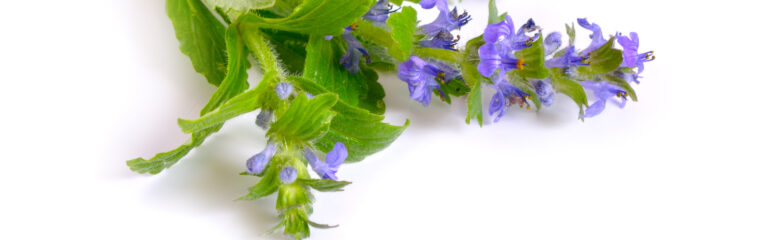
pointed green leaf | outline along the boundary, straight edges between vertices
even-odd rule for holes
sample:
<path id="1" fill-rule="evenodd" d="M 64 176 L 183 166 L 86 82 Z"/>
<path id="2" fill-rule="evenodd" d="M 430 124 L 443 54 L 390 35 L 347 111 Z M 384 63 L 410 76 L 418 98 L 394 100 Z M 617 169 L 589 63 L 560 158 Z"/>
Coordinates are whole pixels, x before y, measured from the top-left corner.
<path id="1" fill-rule="evenodd" d="M 225 76 L 226 72 L 227 59 L 225 42 L 224 38 L 225 28 L 204 4 L 199 0 L 166 0 L 166 11 L 173 24 L 176 36 L 180 43 L 180 48 L 181 52 L 189 57 L 194 67 L 195 71 L 204 75 L 209 83 L 218 86 Z"/>
<path id="2" fill-rule="evenodd" d="M 613 49 L 614 37 L 611 37 L 605 44 L 596 50 L 591 53 L 590 57 L 586 60 L 590 62 L 590 66 L 578 67 L 583 71 L 588 69 L 587 73 L 595 74 L 599 74 L 608 73 L 618 69 L 623 60 L 622 51 L 614 48 Z"/>
<path id="3" fill-rule="evenodd" d="M 223 102 L 248 89 L 248 83 L 247 81 L 248 75 L 246 71 L 250 66 L 248 59 L 248 51 L 237 31 L 237 26 L 231 26 L 226 30 L 226 42 L 228 57 L 227 74 L 221 85 L 217 89 L 211 97 L 209 101 L 201 111 L 201 115 L 211 111 L 223 103 Z"/>
<path id="4" fill-rule="evenodd" d="M 488 25 L 493 24 L 495 24 L 504 21 L 504 17 L 499 15 L 498 12 L 496 5 L 495 0 L 490 0 L 489 3 L 489 10 Z"/>
<path id="5" fill-rule="evenodd" d="M 413 54 L 422 58 L 429 58 L 457 65 L 460 64 L 461 59 L 462 55 L 457 51 L 450 50 L 444 49 L 431 48 L 421 47 L 415 47 L 413 53 Z"/>
<path id="6" fill-rule="evenodd" d="M 466 122 L 466 124 L 470 124 L 470 120 L 474 118 L 482 128 L 483 122 L 483 115 L 482 92 L 482 81 L 475 81 L 475 83 L 471 90 L 467 99 L 468 107 Z"/>
<path id="7" fill-rule="evenodd" d="M 330 126 L 330 122 L 336 114 L 330 109 L 337 103 L 338 99 L 337 94 L 328 93 L 318 95 L 309 100 L 306 95 L 300 94 L 292 101 L 288 110 L 273 123 L 267 133 L 268 136 L 272 136 L 291 141 L 302 143 L 308 142 L 323 135 L 327 131 Z"/>
<path id="8" fill-rule="evenodd" d="M 383 57 L 387 54 L 396 59 L 405 59 L 407 57 L 393 37 L 391 33 L 370 23 L 369 21 L 359 21 L 357 29 L 353 32 L 361 41 L 364 45 L 370 45 L 371 42 L 375 46 L 366 46 L 373 58 L 372 60 L 376 63 L 377 57 Z M 376 52 L 376 47 L 385 49 L 385 51 Z"/>
<path id="9" fill-rule="evenodd" d="M 377 80 L 378 76 L 375 72 L 368 69 L 361 65 L 360 72 L 354 74 L 349 72 L 340 64 L 338 64 L 339 60 L 344 54 L 345 48 L 343 39 L 337 38 L 326 40 L 322 36 L 316 35 L 312 35 L 307 46 L 307 56 L 304 69 L 304 77 L 315 80 L 319 84 L 338 95 L 340 100 L 351 105 L 357 106 L 362 105 L 370 110 L 383 113 L 385 108 L 383 100 L 384 92 Z"/>
<path id="10" fill-rule="evenodd" d="M 253 28 L 268 28 L 286 31 L 323 36 L 331 35 L 335 36 L 343 33 L 344 28 L 351 25 L 367 12 L 373 4 L 373 0 L 306 0 L 301 4 L 288 17 L 282 18 L 266 18 L 254 13 L 251 13 L 243 16 L 244 29 L 251 29 L 247 31 L 253 31 Z"/>
<path id="11" fill-rule="evenodd" d="M 577 82 L 571 79 L 565 75 L 562 68 L 552 68 L 550 76 L 551 74 L 552 85 L 555 90 L 568 96 L 578 105 L 580 109 L 579 118 L 583 118 L 582 117 L 584 113 L 584 108 L 588 106 L 588 99 L 586 94 L 582 86 Z"/>
<path id="12" fill-rule="evenodd" d="M 386 23 L 388 27 L 392 30 L 392 38 L 399 44 L 402 55 L 399 53 L 393 54 L 393 49 L 390 49 L 390 55 L 404 62 L 411 52 L 414 40 L 414 36 L 416 31 L 416 26 L 418 22 L 416 10 L 409 6 L 405 6 L 400 12 L 392 13 Z"/>
<path id="13" fill-rule="evenodd" d="M 545 50 L 543 44 L 543 38 L 539 37 L 531 46 L 516 52 L 515 55 L 517 58 L 523 61 L 524 65 L 522 70 L 517 69 L 513 71 L 515 72 L 524 78 L 530 78 L 543 79 L 549 76 L 549 71 L 545 65 L 545 55 L 544 57 Z"/>
<path id="14" fill-rule="evenodd" d="M 343 187 L 344 187 L 352 183 L 351 182 L 343 181 L 337 181 L 329 179 L 298 179 L 299 183 L 310 187 L 316 190 L 323 192 L 328 192 L 343 191 Z"/>
<path id="15" fill-rule="evenodd" d="M 279 169 L 273 167 L 269 167 L 263 171 L 265 171 L 264 175 L 257 184 L 250 188 L 248 194 L 237 199 L 239 200 L 256 200 L 263 197 L 268 196 L 277 191 L 277 190 L 281 183 L 279 179 Z"/>
<path id="16" fill-rule="evenodd" d="M 205 0 L 209 5 L 219 7 L 225 9 L 232 9 L 244 11 L 244 10 L 269 8 L 275 5 L 276 0 Z"/>

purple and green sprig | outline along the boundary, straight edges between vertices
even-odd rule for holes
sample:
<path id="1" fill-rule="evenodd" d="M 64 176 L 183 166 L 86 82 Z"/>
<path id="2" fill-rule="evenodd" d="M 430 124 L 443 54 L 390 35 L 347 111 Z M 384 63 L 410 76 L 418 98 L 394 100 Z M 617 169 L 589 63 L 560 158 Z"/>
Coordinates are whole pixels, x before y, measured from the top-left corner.
<path id="1" fill-rule="evenodd" d="M 196 119 L 179 119 L 178 124 L 183 132 L 190 134 L 188 141 L 175 149 L 158 154 L 149 159 L 137 158 L 126 162 L 132 171 L 142 173 L 157 174 L 177 163 L 209 137 L 219 131 L 228 120 L 249 113 L 255 114 L 254 127 L 264 132 L 264 146 L 254 147 L 250 157 L 244 157 L 241 174 L 255 183 L 240 200 L 256 200 L 276 194 L 276 209 L 280 220 L 273 230 L 298 239 L 310 237 L 310 228 L 336 227 L 311 221 L 315 192 L 342 191 L 350 182 L 344 180 L 343 163 L 358 162 L 390 145 L 409 126 L 409 120 L 401 125 L 384 123 L 384 90 L 379 81 L 378 72 L 393 72 L 404 82 L 410 98 L 425 106 L 433 105 L 433 95 L 447 103 L 457 98 L 466 98 L 468 105 L 467 124 L 474 118 L 482 126 L 486 114 L 496 122 L 509 113 L 512 106 L 540 109 L 554 104 L 554 94 L 561 93 L 573 99 L 580 108 L 579 119 L 596 117 L 611 103 L 620 107 L 637 98 L 631 84 L 638 84 L 646 63 L 655 59 L 653 51 L 641 51 L 638 33 L 604 35 L 599 25 L 586 19 L 577 19 L 578 26 L 591 32 L 589 46 L 575 46 L 575 24 L 566 25 L 567 42 L 559 31 L 546 34 L 531 18 L 516 26 L 511 15 L 498 14 L 493 1 L 489 4 L 489 19 L 483 35 L 470 39 L 465 46 L 458 46 L 461 28 L 474 21 L 470 13 L 443 0 L 411 0 L 408 4 L 400 0 L 269 0 L 247 1 L 225 0 L 166 0 L 167 13 L 174 27 L 182 53 L 188 56 L 195 69 L 217 88 Z M 415 8 L 438 12 L 437 18 L 419 22 Z M 257 67 L 262 77 L 254 87 L 249 85 L 247 69 Z M 494 92 L 486 109 L 481 98 L 483 87 Z"/>

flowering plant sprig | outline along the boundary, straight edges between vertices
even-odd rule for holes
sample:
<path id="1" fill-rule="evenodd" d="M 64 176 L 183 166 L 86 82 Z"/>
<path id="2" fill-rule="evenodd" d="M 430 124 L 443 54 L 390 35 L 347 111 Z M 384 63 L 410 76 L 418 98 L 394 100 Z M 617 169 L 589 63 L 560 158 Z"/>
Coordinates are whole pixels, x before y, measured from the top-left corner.
<path id="1" fill-rule="evenodd" d="M 622 108 L 629 99 L 637 99 L 630 83 L 638 83 L 645 63 L 654 59 L 653 51 L 640 53 L 638 34 L 604 36 L 600 26 L 585 19 L 577 19 L 578 25 L 591 32 L 591 43 L 582 50 L 574 45 L 575 25 L 566 25 L 567 45 L 558 31 L 547 34 L 531 19 L 516 27 L 511 16 L 498 14 L 493 0 L 489 5 L 490 18 L 483 35 L 470 39 L 464 47 L 458 47 L 460 29 L 473 20 L 470 14 L 455 7 L 451 8 L 445 0 L 416 0 L 404 5 L 402 0 L 166 0 L 168 14 L 175 28 L 181 51 L 189 57 L 195 69 L 217 88 L 197 119 L 177 121 L 183 132 L 191 134 L 189 141 L 175 149 L 147 159 L 138 158 L 126 162 L 134 172 L 156 174 L 170 167 L 220 129 L 226 121 L 243 114 L 259 110 L 254 126 L 266 130 L 267 144 L 244 162 L 242 176 L 255 176 L 258 180 L 240 200 L 255 200 L 277 193 L 276 208 L 281 218 L 275 229 L 299 239 L 309 237 L 310 227 L 321 228 L 335 227 L 310 221 L 314 191 L 339 191 L 349 184 L 339 173 L 343 163 L 356 162 L 389 146 L 409 125 L 408 120 L 401 126 L 384 123 L 384 91 L 378 80 L 377 71 L 393 71 L 406 85 L 412 99 L 428 107 L 434 95 L 449 104 L 453 98 L 466 96 L 468 105 L 467 123 L 476 118 L 482 126 L 484 111 L 498 122 L 514 104 L 527 109 L 553 105 L 554 94 L 563 93 L 573 99 L 580 108 L 579 119 L 597 116 L 612 101 Z M 248 56 L 253 56 L 263 76 L 257 86 L 249 87 L 247 70 L 252 66 Z M 420 25 L 415 7 L 439 11 L 438 18 Z M 485 84 L 495 91 L 487 110 L 482 107 L 482 89 Z M 585 90 L 594 96 L 591 104 Z M 616 41 L 623 50 L 614 48 Z"/>

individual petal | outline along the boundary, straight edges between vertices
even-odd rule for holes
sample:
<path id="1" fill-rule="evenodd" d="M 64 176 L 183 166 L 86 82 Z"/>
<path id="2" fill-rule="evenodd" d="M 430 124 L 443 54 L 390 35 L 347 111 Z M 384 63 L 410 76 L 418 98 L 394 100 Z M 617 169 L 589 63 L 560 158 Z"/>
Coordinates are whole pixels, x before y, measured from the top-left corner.
<path id="1" fill-rule="evenodd" d="M 606 100 L 604 99 L 596 101 L 592 104 L 586 109 L 584 114 L 583 117 L 586 118 L 590 118 L 595 116 L 599 114 L 605 109 L 605 106 Z"/>
<path id="2" fill-rule="evenodd" d="M 439 72 L 439 68 L 413 55 L 408 61 L 401 63 L 398 67 L 398 77 L 408 84 L 411 98 L 421 103 L 425 106 L 428 106 L 431 100 L 432 90 L 440 86 L 435 80 Z"/>
<path id="3" fill-rule="evenodd" d="M 281 82 L 283 83 L 278 83 L 275 88 L 275 91 L 278 97 L 283 100 L 287 99 L 291 94 L 293 90 L 293 88 L 291 84 L 286 82 Z"/>
<path id="4" fill-rule="evenodd" d="M 506 15 L 504 21 L 495 24 L 491 24 L 486 27 L 484 31 L 483 38 L 486 43 L 494 43 L 500 40 L 506 39 L 511 37 L 514 32 L 514 24 L 510 16 Z"/>
<path id="5" fill-rule="evenodd" d="M 494 118 L 494 122 L 498 122 L 505 113 L 506 111 L 506 99 L 501 92 L 497 91 L 497 93 L 493 95 L 493 96 L 489 105 L 489 116 L 492 116 L 498 113 L 498 115 Z"/>
<path id="6" fill-rule="evenodd" d="M 344 144 L 340 142 L 336 142 L 333 149 L 326 155 L 325 161 L 331 170 L 332 169 L 336 170 L 344 161 L 348 156 L 348 153 L 346 148 Z"/>
<path id="7" fill-rule="evenodd" d="M 289 167 L 284 167 L 279 173 L 279 177 L 282 183 L 285 184 L 289 184 L 294 182 L 297 178 L 297 171 L 295 168 L 288 166 Z"/>
<path id="8" fill-rule="evenodd" d="M 258 114 L 255 122 L 257 126 L 258 126 L 264 130 L 268 129 L 273 116 L 273 112 L 267 109 L 262 109 L 259 114 Z"/>
<path id="9" fill-rule="evenodd" d="M 561 46 L 562 42 L 562 35 L 558 32 L 553 32 L 549 34 L 548 34 L 544 40 L 545 54 L 545 56 L 548 56 L 554 53 Z"/>
<path id="10" fill-rule="evenodd" d="M 550 106 L 553 104 L 554 100 L 554 92 L 551 85 L 545 81 L 541 80 L 536 80 L 538 81 L 534 81 L 533 85 L 536 92 L 541 103 L 546 106 Z"/>
<path id="11" fill-rule="evenodd" d="M 581 52 L 589 53 L 599 48 L 608 41 L 603 37 L 601 29 L 596 23 L 589 23 L 586 18 L 580 18 L 576 20 L 580 26 L 593 32 L 590 36 L 592 40 L 589 46 Z"/>
<path id="12" fill-rule="evenodd" d="M 375 23 L 385 23 L 388 18 L 389 14 L 395 11 L 391 9 L 391 5 L 389 4 L 389 0 L 378 0 L 376 4 L 374 4 L 371 8 L 363 17 L 363 18 L 371 21 Z"/>
<path id="13" fill-rule="evenodd" d="M 483 45 L 478 49 L 478 53 L 480 60 L 477 69 L 482 75 L 486 77 L 490 77 L 496 70 L 500 68 L 501 64 L 501 57 L 495 47 L 492 43 L 487 43 Z"/>
<path id="14" fill-rule="evenodd" d="M 274 155 L 276 146 L 271 142 L 269 142 L 264 150 L 248 159 L 246 164 L 247 170 L 250 174 L 261 174 L 269 163 L 271 159 Z"/>

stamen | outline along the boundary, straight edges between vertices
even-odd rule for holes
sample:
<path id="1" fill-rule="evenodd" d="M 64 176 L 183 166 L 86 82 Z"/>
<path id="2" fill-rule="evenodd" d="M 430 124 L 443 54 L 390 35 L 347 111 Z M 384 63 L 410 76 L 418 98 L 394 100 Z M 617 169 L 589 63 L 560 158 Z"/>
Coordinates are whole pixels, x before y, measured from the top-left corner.
<path id="1" fill-rule="evenodd" d="M 354 23 L 349 26 L 349 29 L 353 31 L 357 29 L 358 25 L 358 23 L 356 20 Z"/>
<path id="2" fill-rule="evenodd" d="M 524 64 L 525 60 L 523 59 L 519 59 L 516 64 L 517 69 L 522 70 L 524 69 Z"/>

